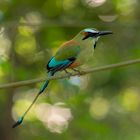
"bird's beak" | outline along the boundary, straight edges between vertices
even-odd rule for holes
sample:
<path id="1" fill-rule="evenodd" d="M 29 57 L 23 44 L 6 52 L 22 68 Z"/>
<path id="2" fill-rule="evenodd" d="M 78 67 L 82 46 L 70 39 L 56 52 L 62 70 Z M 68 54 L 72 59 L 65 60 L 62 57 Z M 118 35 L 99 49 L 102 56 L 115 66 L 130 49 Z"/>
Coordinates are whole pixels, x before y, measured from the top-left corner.
<path id="1" fill-rule="evenodd" d="M 111 31 L 99 31 L 97 36 L 102 36 L 114 33 Z"/>

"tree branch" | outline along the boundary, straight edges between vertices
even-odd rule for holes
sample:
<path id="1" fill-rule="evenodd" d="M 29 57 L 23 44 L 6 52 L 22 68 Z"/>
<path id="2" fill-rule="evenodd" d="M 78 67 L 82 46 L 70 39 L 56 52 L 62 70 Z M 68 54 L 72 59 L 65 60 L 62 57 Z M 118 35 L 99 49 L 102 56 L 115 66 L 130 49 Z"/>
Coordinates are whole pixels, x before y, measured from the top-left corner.
<path id="1" fill-rule="evenodd" d="M 95 68 L 82 71 L 83 72 L 80 72 L 80 76 L 81 75 L 86 75 L 87 74 L 101 71 L 108 70 L 116 68 L 125 67 L 131 65 L 140 63 L 140 59 L 136 59 L 134 60 L 130 60 L 114 64 L 112 64 L 108 65 Z M 34 79 L 28 80 L 16 82 L 11 83 L 3 84 L 0 85 L 0 89 L 10 88 L 14 88 L 18 87 L 25 86 L 33 84 L 40 82 L 42 82 L 46 80 L 48 78 L 38 78 Z M 62 79 L 67 78 L 70 76 L 68 75 L 60 75 L 62 76 L 56 75 L 58 76 L 54 76 L 48 79 L 51 80 Z M 78 73 L 72 73 L 71 77 L 72 76 L 74 76 L 79 75 Z"/>

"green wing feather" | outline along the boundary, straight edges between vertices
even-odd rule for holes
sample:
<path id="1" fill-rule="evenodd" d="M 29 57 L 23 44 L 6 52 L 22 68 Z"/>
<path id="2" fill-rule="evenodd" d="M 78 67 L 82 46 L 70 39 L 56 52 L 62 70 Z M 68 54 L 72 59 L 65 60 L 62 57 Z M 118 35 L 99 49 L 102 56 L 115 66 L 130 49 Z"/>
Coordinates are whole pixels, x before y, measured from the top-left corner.
<path id="1" fill-rule="evenodd" d="M 56 60 L 60 61 L 65 60 L 69 58 L 74 57 L 76 58 L 80 52 L 80 46 L 79 46 L 76 44 L 69 44 L 68 46 L 62 47 L 58 50 L 55 56 Z"/>

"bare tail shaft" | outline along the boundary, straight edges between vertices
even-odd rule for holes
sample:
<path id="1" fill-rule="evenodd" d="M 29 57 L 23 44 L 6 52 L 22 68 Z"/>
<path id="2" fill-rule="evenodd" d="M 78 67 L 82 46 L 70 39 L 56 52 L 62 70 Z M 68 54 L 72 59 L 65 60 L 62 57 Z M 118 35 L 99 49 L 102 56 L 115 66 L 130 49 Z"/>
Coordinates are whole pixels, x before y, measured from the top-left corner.
<path id="1" fill-rule="evenodd" d="M 50 79 L 47 79 L 43 85 L 38 93 L 31 104 L 24 113 L 12 127 L 14 128 L 21 124 L 23 122 L 24 118 L 29 111 L 32 107 L 38 98 L 41 93 L 43 93 L 43 92 L 47 87 L 49 83 L 49 80 Z M 48 77 L 49 78 L 54 75 L 53 74 L 52 72 L 51 72 L 48 73 Z"/>

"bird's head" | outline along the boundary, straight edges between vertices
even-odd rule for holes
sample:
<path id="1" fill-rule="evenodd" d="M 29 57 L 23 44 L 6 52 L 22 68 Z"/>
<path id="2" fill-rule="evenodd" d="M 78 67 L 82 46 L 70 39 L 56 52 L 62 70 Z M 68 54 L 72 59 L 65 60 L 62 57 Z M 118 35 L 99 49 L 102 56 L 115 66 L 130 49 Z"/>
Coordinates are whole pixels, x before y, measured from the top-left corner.
<path id="1" fill-rule="evenodd" d="M 112 34 L 112 31 L 99 31 L 93 28 L 85 28 L 87 29 L 83 29 L 80 33 L 78 33 L 76 37 L 80 42 L 80 40 L 83 41 L 89 41 L 87 40 L 94 42 L 93 46 L 94 46 L 95 49 L 97 41 L 99 38 L 100 37 L 106 35 Z"/>
<path id="2" fill-rule="evenodd" d="M 82 39 L 82 40 L 91 39 L 92 38 L 93 39 L 98 38 L 105 35 L 112 34 L 112 31 L 99 31 L 95 29 L 91 28 L 87 28 L 83 30 L 80 32 L 80 33 L 83 38 Z"/>

